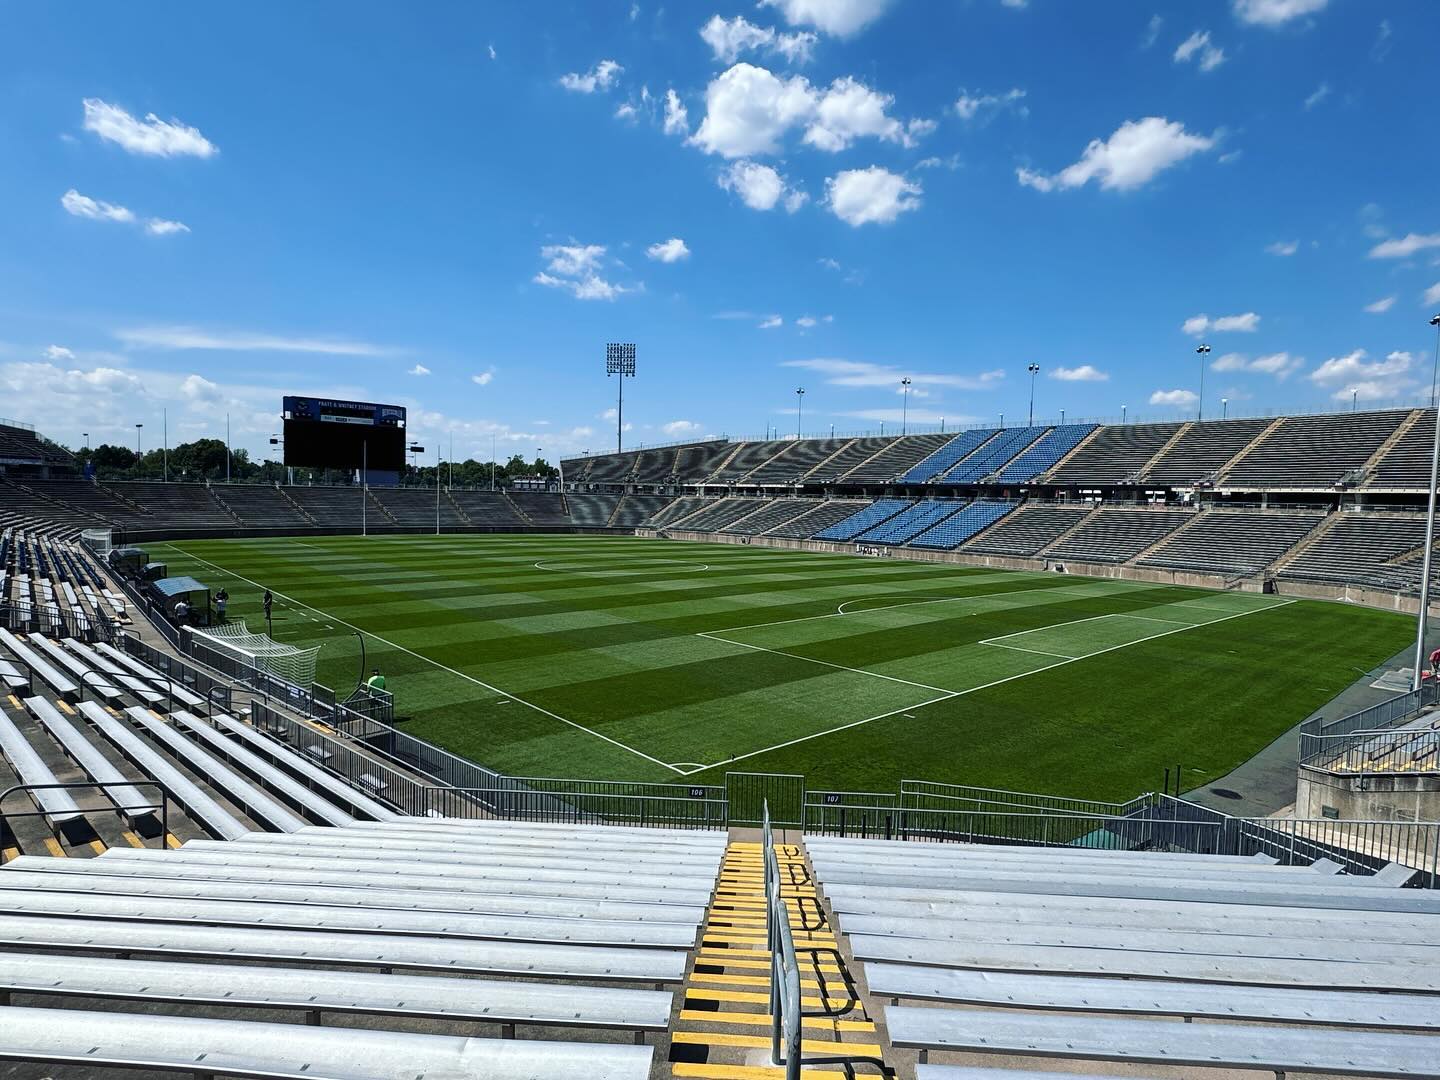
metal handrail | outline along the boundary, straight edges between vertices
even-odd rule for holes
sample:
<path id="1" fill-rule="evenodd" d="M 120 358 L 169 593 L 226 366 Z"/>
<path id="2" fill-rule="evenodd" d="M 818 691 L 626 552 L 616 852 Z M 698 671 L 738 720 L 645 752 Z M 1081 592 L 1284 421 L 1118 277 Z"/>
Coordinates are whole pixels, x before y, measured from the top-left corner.
<path id="1" fill-rule="evenodd" d="M 22 818 L 45 817 L 49 816 L 45 810 L 7 813 L 3 811 L 4 800 L 14 793 L 23 791 L 27 792 L 43 790 L 92 788 L 101 790 L 117 787 L 137 787 L 146 786 L 158 789 L 161 797 L 159 803 L 131 809 L 160 810 L 161 818 L 161 843 L 163 848 L 170 833 L 168 826 L 168 804 L 175 797 L 163 783 L 148 778 L 132 781 L 79 781 L 44 784 L 16 784 L 0 792 L 0 821 Z M 4 863 L 4 850 L 0 848 L 0 864 Z M 116 806 L 116 813 L 123 813 L 123 809 Z"/>

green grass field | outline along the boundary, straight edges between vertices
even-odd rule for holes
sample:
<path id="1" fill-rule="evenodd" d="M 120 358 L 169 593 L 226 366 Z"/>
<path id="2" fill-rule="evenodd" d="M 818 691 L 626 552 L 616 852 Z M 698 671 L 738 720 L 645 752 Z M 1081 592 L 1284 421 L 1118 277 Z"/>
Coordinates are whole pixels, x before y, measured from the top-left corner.
<path id="1" fill-rule="evenodd" d="M 1099 797 L 1126 797 L 1158 785 L 1165 768 L 1183 763 L 1187 789 L 1224 774 L 1405 644 L 1413 621 L 1399 615 L 1326 603 L 1118 581 L 624 537 L 517 535 L 228 540 L 149 545 L 152 556 L 231 594 L 231 615 L 261 629 L 259 585 L 274 590 L 276 639 L 321 646 L 319 680 L 345 694 L 359 673 L 359 630 L 365 634 L 367 663 L 384 669 L 406 730 L 491 766 L 517 775 L 718 781 L 727 769 L 805 773 L 812 788 L 891 791 L 902 777 Z"/>

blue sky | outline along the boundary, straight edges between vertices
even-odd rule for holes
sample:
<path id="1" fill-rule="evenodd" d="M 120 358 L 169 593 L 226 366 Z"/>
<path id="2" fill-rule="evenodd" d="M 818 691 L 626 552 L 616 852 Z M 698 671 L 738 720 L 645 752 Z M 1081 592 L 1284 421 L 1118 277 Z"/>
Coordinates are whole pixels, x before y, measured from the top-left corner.
<path id="1" fill-rule="evenodd" d="M 796 387 L 803 386 L 806 433 L 897 428 L 907 375 L 911 424 L 1019 421 L 1027 411 L 1030 364 L 1038 364 L 1036 418 L 1193 415 L 1198 343 L 1210 344 L 1204 411 L 1241 413 L 1414 401 L 1428 392 L 1434 335 L 1425 322 L 1440 306 L 1440 155 L 1434 135 L 1436 4 L 1423 0 L 1224 0 L 1165 3 L 1062 0 L 793 0 L 380 4 L 0 5 L 0 410 L 65 441 L 156 439 L 167 407 L 171 441 L 220 434 L 228 411 L 236 444 L 261 450 L 287 391 L 406 403 L 417 439 L 485 458 L 490 449 L 568 453 L 614 446 L 613 385 L 602 373 L 606 340 L 636 341 L 640 375 L 626 386 L 627 443 L 794 430 Z"/>

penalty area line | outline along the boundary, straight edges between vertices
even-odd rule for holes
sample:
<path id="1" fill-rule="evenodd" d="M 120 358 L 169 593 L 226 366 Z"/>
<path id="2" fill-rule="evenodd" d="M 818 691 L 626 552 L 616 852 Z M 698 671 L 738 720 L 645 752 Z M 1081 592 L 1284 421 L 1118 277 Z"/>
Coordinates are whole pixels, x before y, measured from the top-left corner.
<path id="1" fill-rule="evenodd" d="M 286 600 L 291 604 L 324 615 L 335 623 L 355 631 L 464 680 L 519 703 L 539 713 L 585 733 L 678 774 L 685 775 L 683 770 L 610 737 L 564 717 L 466 673 L 457 670 L 417 652 L 297 599 L 272 590 L 274 596 Z M 168 543 L 166 546 L 223 574 L 245 582 L 256 588 L 264 589 L 259 583 Z"/>

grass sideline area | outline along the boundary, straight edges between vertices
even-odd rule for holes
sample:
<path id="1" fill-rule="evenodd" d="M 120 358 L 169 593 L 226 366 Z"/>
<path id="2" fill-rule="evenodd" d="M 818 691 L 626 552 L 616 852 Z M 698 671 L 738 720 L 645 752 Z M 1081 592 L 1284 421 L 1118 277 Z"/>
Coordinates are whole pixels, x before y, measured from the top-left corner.
<path id="1" fill-rule="evenodd" d="M 1414 621 L 1399 614 L 1327 603 L 1112 580 L 627 537 L 505 535 L 184 541 L 147 546 L 169 569 L 230 590 L 230 615 L 262 631 L 261 586 L 274 590 L 275 638 L 299 645 L 321 644 L 318 679 L 344 695 L 357 681 L 363 631 L 367 664 L 384 670 L 406 731 L 516 775 L 719 782 L 728 769 L 805 773 L 811 788 L 891 791 L 902 777 L 1122 799 L 1159 785 L 1165 768 L 1183 764 L 1186 789 L 1223 775 L 1404 645 Z"/>

